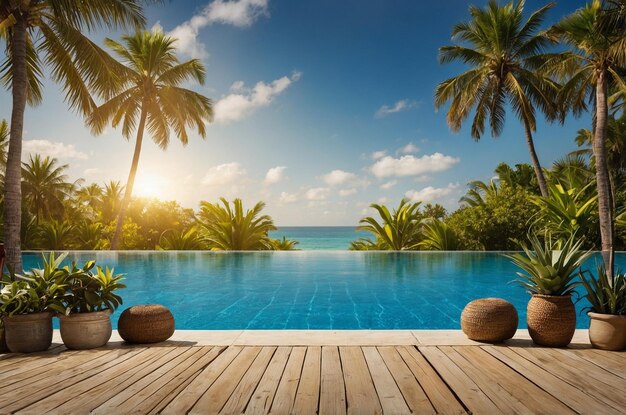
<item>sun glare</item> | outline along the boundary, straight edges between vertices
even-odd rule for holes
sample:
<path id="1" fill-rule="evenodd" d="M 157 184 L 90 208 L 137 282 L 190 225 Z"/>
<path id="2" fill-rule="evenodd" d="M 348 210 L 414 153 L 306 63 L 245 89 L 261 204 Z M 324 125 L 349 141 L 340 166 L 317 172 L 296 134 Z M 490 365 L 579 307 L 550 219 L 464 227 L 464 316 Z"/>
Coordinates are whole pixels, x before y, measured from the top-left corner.
<path id="1" fill-rule="evenodd" d="M 137 177 L 134 188 L 134 192 L 137 196 L 153 198 L 162 198 L 163 194 L 164 186 L 163 179 L 157 176 L 152 175 L 150 176 L 145 176 Z"/>

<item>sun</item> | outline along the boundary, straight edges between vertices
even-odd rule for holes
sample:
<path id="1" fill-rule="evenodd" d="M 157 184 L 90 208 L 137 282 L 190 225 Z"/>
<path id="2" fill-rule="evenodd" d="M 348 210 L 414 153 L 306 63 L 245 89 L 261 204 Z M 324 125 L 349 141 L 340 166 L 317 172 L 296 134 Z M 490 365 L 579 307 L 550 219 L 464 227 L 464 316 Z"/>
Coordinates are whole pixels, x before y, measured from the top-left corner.
<path id="1" fill-rule="evenodd" d="M 140 176 L 136 179 L 133 193 L 138 196 L 152 198 L 162 198 L 164 191 L 164 183 L 163 179 L 157 176 L 153 175 L 146 176 Z"/>

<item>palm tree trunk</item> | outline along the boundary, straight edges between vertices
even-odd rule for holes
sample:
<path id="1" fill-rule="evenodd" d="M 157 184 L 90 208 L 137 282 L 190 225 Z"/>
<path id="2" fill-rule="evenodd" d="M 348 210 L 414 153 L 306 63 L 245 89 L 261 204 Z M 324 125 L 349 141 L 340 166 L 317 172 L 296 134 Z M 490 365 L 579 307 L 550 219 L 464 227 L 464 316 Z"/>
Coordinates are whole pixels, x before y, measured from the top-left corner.
<path id="1" fill-rule="evenodd" d="M 27 100 L 28 83 L 26 59 L 27 23 L 24 16 L 14 12 L 17 21 L 12 29 L 11 49 L 12 69 L 12 108 L 9 145 L 7 160 L 4 191 L 4 230 L 5 246 L 7 257 L 7 264 L 12 267 L 16 273 L 22 273 L 21 243 L 20 239 L 22 194 L 21 193 L 21 169 L 22 139 L 25 109 Z"/>
<path id="2" fill-rule="evenodd" d="M 612 281 L 614 257 L 613 244 L 613 225 L 612 218 L 610 181 L 608 172 L 606 154 L 606 137 L 608 114 L 606 70 L 600 70 L 598 74 L 596 86 L 596 126 L 593 141 L 593 152 L 595 160 L 597 189 L 598 193 L 598 203 L 602 252 L 604 264 L 609 277 L 609 281 Z"/>
<path id="3" fill-rule="evenodd" d="M 110 250 L 118 250 L 123 224 L 126 214 L 127 209 L 130 203 L 136 174 L 141 150 L 146 118 L 145 104 L 142 104 L 141 115 L 136 138 L 136 142 L 133 159 L 126 186 L 124 196 L 117 219 L 116 229 L 112 240 Z"/>
<path id="4" fill-rule="evenodd" d="M 544 173 L 539 161 L 535 148 L 531 129 L 527 121 L 524 121 L 524 125 L 527 144 L 537 179 L 541 194 L 544 197 L 548 197 L 549 195 L 548 189 Z"/>

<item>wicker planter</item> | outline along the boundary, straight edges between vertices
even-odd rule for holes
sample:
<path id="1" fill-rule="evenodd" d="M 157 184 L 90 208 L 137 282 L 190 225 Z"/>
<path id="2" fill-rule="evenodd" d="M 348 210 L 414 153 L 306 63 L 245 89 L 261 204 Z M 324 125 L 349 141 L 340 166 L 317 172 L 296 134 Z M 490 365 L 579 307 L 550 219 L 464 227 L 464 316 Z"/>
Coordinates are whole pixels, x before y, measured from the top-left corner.
<path id="1" fill-rule="evenodd" d="M 596 348 L 605 350 L 618 351 L 626 349 L 626 316 L 595 313 L 590 311 L 588 314 L 590 318 L 589 337 L 591 344 Z"/>
<path id="2" fill-rule="evenodd" d="M 512 338 L 516 331 L 518 324 L 518 315 L 514 306 L 510 303 L 502 299 L 496 298 L 485 298 L 472 301 L 466 305 L 461 315 L 461 326 L 463 331 L 469 339 L 477 341 L 490 343 L 499 342 Z"/>
<path id="3" fill-rule="evenodd" d="M 85 349 L 90 349 L 104 346 L 110 338 L 112 333 L 111 316 L 111 310 L 103 310 L 105 311 L 71 314 L 67 316 L 63 315 L 59 315 L 60 323 L 60 331 L 63 342 L 67 348 L 80 350 Z"/>
<path id="4" fill-rule="evenodd" d="M 51 345 L 53 332 L 52 327 L 52 313 L 47 312 L 38 313 L 8 316 L 4 317 L 5 335 L 8 348 L 11 352 L 20 353 L 26 353 L 43 351 L 48 349 Z"/>
<path id="5" fill-rule="evenodd" d="M 552 347 L 563 347 L 568 345 L 571 341 L 575 332 L 576 322 L 576 312 L 570 295 L 562 296 L 552 296 L 533 294 L 529 302 L 527 308 L 527 322 L 529 334 L 534 342 L 538 345 Z"/>
<path id="6" fill-rule="evenodd" d="M 126 341 L 130 343 L 137 343 L 142 344 L 163 342 L 170 338 L 173 334 L 175 330 L 175 322 L 172 313 L 164 305 L 150 304 L 133 306 L 123 311 L 118 321 L 118 331 L 121 337 Z"/>

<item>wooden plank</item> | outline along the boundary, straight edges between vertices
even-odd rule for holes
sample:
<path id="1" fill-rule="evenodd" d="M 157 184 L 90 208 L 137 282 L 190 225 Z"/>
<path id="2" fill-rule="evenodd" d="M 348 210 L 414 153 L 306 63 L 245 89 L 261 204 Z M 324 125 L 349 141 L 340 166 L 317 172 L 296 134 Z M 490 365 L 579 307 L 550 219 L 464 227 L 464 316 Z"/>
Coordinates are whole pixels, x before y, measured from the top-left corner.
<path id="1" fill-rule="evenodd" d="M 272 405 L 278 386 L 288 361 L 291 351 L 291 347 L 278 347 L 269 365 L 250 400 L 245 412 L 247 414 L 268 414 Z"/>
<path id="2" fill-rule="evenodd" d="M 317 346 L 308 346 L 306 355 L 303 367 L 301 379 L 299 383 L 292 411 L 293 414 L 317 414 L 318 410 L 320 387 L 321 355 L 321 347 Z"/>
<path id="3" fill-rule="evenodd" d="M 464 408 L 441 378 L 420 352 L 414 346 L 403 346 L 396 349 L 407 365 L 428 397 L 430 401 L 437 413 L 458 415 L 467 413 Z"/>
<path id="4" fill-rule="evenodd" d="M 162 410 L 162 415 L 174 415 L 188 412 L 198 400 L 209 388 L 231 363 L 239 354 L 243 349 L 242 347 L 232 346 L 229 347 L 213 361 L 182 391 Z"/>
<path id="5" fill-rule="evenodd" d="M 443 352 L 435 346 L 428 346 L 426 347 L 419 347 L 418 349 L 465 405 L 473 413 L 498 413 L 502 412 L 501 410 L 477 384 Z"/>
<path id="6" fill-rule="evenodd" d="M 57 393 L 26 408 L 21 411 L 22 415 L 31 414 L 35 415 L 50 412 L 54 409 L 58 413 L 66 413 L 88 412 L 117 395 L 147 375 L 181 354 L 189 351 L 189 347 L 163 347 L 147 349 L 144 352 L 130 358 L 113 367 L 96 371 L 96 375 L 84 379 L 80 382 L 66 388 L 61 387 Z"/>
<path id="7" fill-rule="evenodd" d="M 619 389 L 622 382 L 618 380 L 616 385 L 612 387 L 601 382 L 590 380 L 597 376 L 598 371 L 586 372 L 581 371 L 577 365 L 571 366 L 559 359 L 555 359 L 552 353 L 546 353 L 545 349 L 539 348 L 511 348 L 517 353 L 529 360 L 536 362 L 536 364 L 544 366 L 547 370 L 565 381 L 582 390 L 586 393 L 597 398 L 601 401 L 611 406 L 616 409 L 623 409 L 626 405 L 626 395 L 620 393 L 616 393 L 616 389 Z M 612 376 L 616 379 L 620 379 L 619 378 Z"/>
<path id="8" fill-rule="evenodd" d="M 320 415 L 346 415 L 346 407 L 345 386 L 343 378 L 343 374 L 339 352 L 338 348 L 334 346 L 325 346 L 322 348 L 321 385 L 319 411 Z"/>
<path id="9" fill-rule="evenodd" d="M 198 359 L 192 358 L 187 360 L 193 360 L 193 363 L 182 372 L 172 379 L 162 379 L 158 382 L 154 382 L 158 390 L 138 405 L 133 408 L 130 412 L 134 414 L 153 414 L 160 413 L 163 409 L 166 406 L 199 375 L 199 373 L 224 351 L 226 347 L 217 346 L 215 347 L 204 347 L 202 348 L 209 351 Z M 164 380 L 166 383 L 159 386 Z"/>
<path id="10" fill-rule="evenodd" d="M 245 347 L 241 352 L 211 386 L 200 398 L 191 409 L 190 414 L 197 414 L 218 413 L 225 404 L 238 384 L 261 350 L 261 347 L 252 346 L 254 347 Z"/>
<path id="11" fill-rule="evenodd" d="M 519 373 L 542 389 L 556 398 L 574 410 L 580 413 L 597 413 L 616 414 L 620 413 L 613 408 L 607 406 L 597 399 L 587 394 L 551 373 L 543 366 L 536 364 L 537 361 L 529 360 L 516 353 L 509 347 L 489 346 L 482 346 L 482 349 Z"/>
<path id="12" fill-rule="evenodd" d="M 116 353 L 103 355 L 92 361 L 88 361 L 82 364 L 55 373 L 54 382 L 47 378 L 32 382 L 29 386 L 20 388 L 0 396 L 0 411 L 9 412 L 16 411 L 34 403 L 71 386 L 106 368 L 115 366 L 141 352 L 138 350 L 118 350 Z"/>
<path id="13" fill-rule="evenodd" d="M 306 347 L 294 347 L 291 352 L 290 356 L 281 379 L 275 396 L 272 405 L 270 412 L 272 414 L 289 414 L 292 409 L 301 375 L 306 352 Z"/>
<path id="14" fill-rule="evenodd" d="M 386 346 L 388 347 L 377 347 L 379 352 L 402 394 L 410 410 L 415 413 L 426 414 L 435 414 L 436 412 L 433 406 L 422 388 L 413 374 L 407 366 L 395 347 Z M 370 371 L 373 369 L 370 366 Z"/>
<path id="15" fill-rule="evenodd" d="M 382 409 L 381 404 L 378 398 L 375 387 L 362 351 L 360 347 L 340 347 L 339 350 L 343 367 L 344 379 L 346 388 L 347 414 L 362 414 L 366 413 L 373 414 L 382 414 Z"/>
<path id="16" fill-rule="evenodd" d="M 449 346 L 437 347 L 458 367 L 485 393 L 494 404 L 500 408 L 500 412 L 507 413 L 527 414 L 529 415 L 533 412 L 495 380 L 489 376 L 482 370 L 476 367 L 470 362 L 458 353 L 455 348 Z M 494 358 L 489 355 L 490 360 Z M 484 362 L 485 366 L 489 363 Z"/>
<path id="17" fill-rule="evenodd" d="M 626 372 L 626 351 L 617 352 L 615 351 L 610 351 L 595 349 L 589 349 L 588 352 L 593 355 L 597 355 L 602 357 L 602 358 L 612 362 L 613 366 L 623 372 Z"/>
<path id="18" fill-rule="evenodd" d="M 571 352 L 576 355 L 617 376 L 621 378 L 626 380 L 626 356 L 623 360 L 624 365 L 620 366 L 620 362 L 615 360 L 609 357 L 608 355 L 595 353 L 591 350 L 572 349 Z"/>
<path id="19" fill-rule="evenodd" d="M 140 404 L 144 404 L 152 394 L 162 386 L 164 386 L 169 380 L 185 370 L 193 361 L 199 359 L 209 351 L 206 349 L 194 347 L 169 360 L 163 365 L 142 378 L 99 406 L 93 409 L 92 413 L 95 415 L 100 414 L 108 414 L 117 412 L 121 412 L 123 407 L 124 412 L 130 412 L 130 409 Z M 146 412 L 151 408 L 147 408 Z"/>
<path id="20" fill-rule="evenodd" d="M 276 347 L 263 347 L 239 383 L 222 409 L 220 413 L 229 414 L 239 414 L 243 413 L 250 399 L 260 380 L 268 367 L 270 361 L 276 350 Z"/>
<path id="21" fill-rule="evenodd" d="M 380 402 L 384 413 L 403 414 L 410 414 L 411 411 L 406 403 L 402 394 L 384 361 L 375 347 L 363 347 L 362 350 L 366 360 Z"/>
<path id="22" fill-rule="evenodd" d="M 496 383 L 504 389 L 533 413 L 568 414 L 574 413 L 571 409 L 551 395 L 543 390 L 515 371 L 480 348 L 473 346 L 460 346 L 453 349 L 473 365 L 481 378 L 491 379 L 492 382 Z"/>

